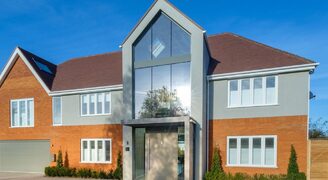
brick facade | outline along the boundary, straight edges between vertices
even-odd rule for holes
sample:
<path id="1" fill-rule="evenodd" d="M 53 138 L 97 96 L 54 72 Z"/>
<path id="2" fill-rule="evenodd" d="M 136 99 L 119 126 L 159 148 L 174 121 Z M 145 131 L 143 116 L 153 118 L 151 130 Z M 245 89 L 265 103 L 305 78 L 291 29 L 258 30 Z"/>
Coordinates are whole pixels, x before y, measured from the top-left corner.
<path id="1" fill-rule="evenodd" d="M 278 117 L 256 118 L 233 119 L 215 120 L 210 120 L 209 139 L 209 144 L 210 148 L 209 155 L 210 160 L 209 165 L 210 166 L 214 147 L 216 146 L 220 148 L 222 160 L 222 164 L 225 171 L 233 173 L 240 172 L 251 174 L 261 173 L 266 174 L 286 174 L 289 160 L 291 144 L 295 147 L 298 158 L 299 170 L 306 173 L 307 161 L 307 116 L 288 116 L 286 117 Z M 277 168 L 264 168 L 242 167 L 226 167 L 227 156 L 227 136 L 251 136 L 253 135 L 277 135 Z"/>
<path id="2" fill-rule="evenodd" d="M 52 126 L 52 99 L 46 92 L 38 81 L 22 60 L 19 57 L 13 66 L 6 79 L 0 88 L 0 112 L 1 116 L 0 121 L 0 140 L 30 140 L 45 139 L 50 140 L 51 147 L 50 148 L 51 154 L 57 153 L 60 148 L 65 155 L 66 150 L 68 154 L 69 163 L 71 167 L 88 167 L 107 170 L 115 168 L 117 156 L 118 152 L 122 150 L 122 127 L 120 124 L 112 125 L 97 125 L 75 126 Z M 83 138 L 112 138 L 112 164 L 84 164 L 80 163 L 80 140 Z M 22 98 L 34 98 L 34 127 L 22 128 L 10 128 L 10 99 L 20 99 Z M 50 163 L 53 165 L 56 163 Z"/>

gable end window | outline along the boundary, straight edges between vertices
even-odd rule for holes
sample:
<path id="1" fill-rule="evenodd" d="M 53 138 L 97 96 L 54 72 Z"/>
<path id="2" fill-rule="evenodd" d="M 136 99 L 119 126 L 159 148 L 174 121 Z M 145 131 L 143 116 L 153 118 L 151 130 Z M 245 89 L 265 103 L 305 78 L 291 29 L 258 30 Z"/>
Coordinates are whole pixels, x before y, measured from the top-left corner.
<path id="1" fill-rule="evenodd" d="M 101 93 L 83 94 L 81 96 L 81 115 L 84 116 L 103 115 L 107 115 L 111 114 L 111 93 L 109 92 L 103 92 L 105 93 Z"/>
<path id="2" fill-rule="evenodd" d="M 227 165 L 230 166 L 253 167 L 276 167 L 277 155 L 277 136 L 227 136 Z"/>
<path id="3" fill-rule="evenodd" d="M 60 97 L 53 97 L 52 101 L 53 103 L 53 125 L 61 125 L 62 123 L 62 98 Z"/>
<path id="4" fill-rule="evenodd" d="M 244 107 L 255 106 L 272 105 L 276 105 L 278 102 L 278 76 L 269 76 L 267 77 L 260 77 L 241 79 L 228 81 L 228 107 Z"/>
<path id="5" fill-rule="evenodd" d="M 11 100 L 10 104 L 11 114 L 11 127 L 33 127 L 34 125 L 34 102 L 33 98 L 28 98 L 30 99 L 23 99 Z"/>
<path id="6" fill-rule="evenodd" d="M 112 143 L 111 139 L 82 139 L 81 142 L 81 162 L 84 163 L 111 163 L 111 162 L 112 154 L 111 156 L 112 148 Z"/>

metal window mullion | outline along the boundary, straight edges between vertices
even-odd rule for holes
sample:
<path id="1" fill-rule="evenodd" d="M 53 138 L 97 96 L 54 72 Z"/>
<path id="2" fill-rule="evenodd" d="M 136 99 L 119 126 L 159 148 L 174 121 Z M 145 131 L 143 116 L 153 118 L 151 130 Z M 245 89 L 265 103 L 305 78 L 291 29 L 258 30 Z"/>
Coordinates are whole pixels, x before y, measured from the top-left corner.
<path id="1" fill-rule="evenodd" d="M 265 164 L 265 138 L 263 137 L 261 137 L 261 165 L 264 166 Z"/>
<path id="2" fill-rule="evenodd" d="M 252 165 L 253 163 L 253 152 L 252 154 L 253 150 L 253 138 L 251 137 L 249 137 L 249 163 L 247 164 Z"/>
<path id="3" fill-rule="evenodd" d="M 102 99 L 102 113 L 105 114 L 105 109 L 106 97 L 106 93 L 102 93 L 103 98 Z"/>
<path id="4" fill-rule="evenodd" d="M 241 163 L 240 158 L 241 156 L 240 152 L 241 154 L 241 140 L 239 136 L 237 139 L 237 163 L 235 164 L 240 165 Z"/>
<path id="5" fill-rule="evenodd" d="M 254 78 L 250 78 L 250 90 L 249 88 L 250 92 L 250 100 L 251 98 L 250 103 L 252 105 L 254 105 Z"/>
<path id="6" fill-rule="evenodd" d="M 238 86 L 237 84 L 238 92 L 238 106 L 241 106 L 242 104 L 242 96 L 241 87 L 242 89 L 241 84 L 241 80 L 238 80 L 238 84 L 237 82 Z"/>
<path id="7" fill-rule="evenodd" d="M 262 78 L 263 88 L 263 96 L 262 94 L 263 97 L 262 102 L 263 104 L 267 104 L 266 99 L 266 88 L 267 90 L 266 85 L 266 77 L 264 77 Z"/>
<path id="8" fill-rule="evenodd" d="M 27 105 L 28 101 L 27 100 L 23 100 L 25 101 L 25 116 L 26 126 L 28 126 L 28 120 L 29 122 L 28 117 L 28 112 Z M 24 119 L 23 120 L 24 122 Z M 24 123 L 23 122 L 23 124 L 24 124 Z"/>

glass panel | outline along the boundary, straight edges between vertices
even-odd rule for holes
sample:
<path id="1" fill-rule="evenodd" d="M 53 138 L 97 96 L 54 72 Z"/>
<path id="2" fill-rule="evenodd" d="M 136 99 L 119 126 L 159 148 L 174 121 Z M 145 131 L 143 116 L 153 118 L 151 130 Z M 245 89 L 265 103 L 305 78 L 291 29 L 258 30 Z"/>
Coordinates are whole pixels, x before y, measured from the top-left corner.
<path id="1" fill-rule="evenodd" d="M 254 81 L 254 93 L 253 91 L 254 99 L 254 104 L 263 104 L 263 91 L 262 82 L 262 78 L 255 78 Z"/>
<path id="2" fill-rule="evenodd" d="M 174 97 L 170 94 L 171 85 L 170 65 L 164 65 L 166 66 L 161 66 L 153 67 L 152 74 L 153 72 L 152 82 L 153 86 L 152 103 L 153 104 L 152 108 L 144 109 L 142 110 L 146 110 L 143 112 L 153 112 L 152 116 L 155 117 L 166 117 L 171 115 L 170 106 L 171 102 L 172 102 Z"/>
<path id="3" fill-rule="evenodd" d="M 237 164 L 237 139 L 229 139 L 229 164 Z"/>
<path id="4" fill-rule="evenodd" d="M 274 138 L 266 138 L 265 141 L 265 165 L 274 165 Z"/>
<path id="5" fill-rule="evenodd" d="M 175 23 L 173 21 L 172 24 L 172 56 L 181 55 L 187 55 L 191 53 L 190 48 L 191 42 L 190 37 L 191 36 Z"/>
<path id="6" fill-rule="evenodd" d="M 104 106 L 105 110 L 106 115 L 107 114 L 111 113 L 111 108 L 110 106 L 111 102 L 110 104 L 111 99 L 110 95 L 112 94 L 109 93 L 105 93 L 105 108 Z"/>
<path id="7" fill-rule="evenodd" d="M 134 47 L 134 60 L 136 61 L 151 60 L 151 30 L 148 30 Z"/>
<path id="8" fill-rule="evenodd" d="M 61 97 L 53 97 L 53 124 L 61 124 Z"/>
<path id="9" fill-rule="evenodd" d="M 12 123 L 13 128 L 14 126 L 18 126 L 18 103 L 15 101 L 11 103 L 11 109 Z"/>
<path id="10" fill-rule="evenodd" d="M 135 118 L 150 117 L 152 116 L 148 113 L 141 113 L 143 112 L 149 107 L 145 105 L 143 108 L 144 100 L 146 99 L 147 95 L 151 89 L 151 68 L 145 68 L 141 69 L 136 69 L 135 72 Z"/>
<path id="11" fill-rule="evenodd" d="M 82 95 L 82 115 L 84 115 L 88 114 L 87 110 L 88 102 L 88 95 Z"/>
<path id="12" fill-rule="evenodd" d="M 89 97 L 90 97 L 89 108 L 89 113 L 90 115 L 95 114 L 95 94 L 90 94 Z"/>
<path id="13" fill-rule="evenodd" d="M 105 154 L 103 147 L 103 141 L 102 140 L 98 140 L 97 143 L 97 161 L 104 161 L 104 152 Z"/>
<path id="14" fill-rule="evenodd" d="M 182 115 L 185 115 L 190 114 L 191 98 L 190 76 L 190 75 L 190 62 L 186 63 L 172 64 L 172 92 L 176 94 L 177 99 L 177 103 L 176 103 L 174 108 L 177 109 L 182 109 Z"/>
<path id="15" fill-rule="evenodd" d="M 239 104 L 238 86 L 238 80 L 233 80 L 231 81 L 230 82 L 230 106 L 238 106 Z"/>
<path id="16" fill-rule="evenodd" d="M 96 159 L 96 154 L 95 145 L 95 141 L 93 140 L 91 141 L 90 142 L 90 161 L 95 161 Z"/>
<path id="17" fill-rule="evenodd" d="M 103 112 L 104 98 L 104 94 L 102 93 L 98 93 L 97 96 L 97 114 L 102 114 Z"/>
<path id="18" fill-rule="evenodd" d="M 27 125 L 29 126 L 33 126 L 34 124 L 34 101 L 32 100 L 28 100 L 27 103 L 27 109 L 28 107 L 27 111 L 28 109 L 27 116 L 28 116 L 27 119 L 28 120 Z M 60 115 L 61 113 L 61 108 L 60 110 Z M 60 122 L 61 120 L 61 115 L 60 117 Z"/>
<path id="19" fill-rule="evenodd" d="M 268 104 L 272 104 L 276 103 L 276 95 L 275 91 L 276 92 L 275 78 L 274 76 L 272 77 L 267 77 L 266 80 L 266 103 Z"/>
<path id="20" fill-rule="evenodd" d="M 19 113 L 20 111 L 19 118 L 19 126 L 26 126 L 27 124 L 27 120 L 26 105 L 26 101 L 19 101 Z"/>
<path id="21" fill-rule="evenodd" d="M 106 156 L 105 154 L 106 161 L 110 161 L 111 160 L 110 158 L 111 156 L 110 155 L 111 151 L 110 153 L 110 148 L 111 144 L 110 141 L 105 141 L 105 152 Z"/>
<path id="22" fill-rule="evenodd" d="M 252 161 L 253 165 L 260 165 L 261 163 L 261 138 L 253 138 L 253 152 L 252 156 L 253 160 Z"/>
<path id="23" fill-rule="evenodd" d="M 135 171 L 135 179 L 139 180 L 144 179 L 145 179 L 145 130 L 146 132 L 145 128 L 135 128 L 134 139 L 134 155 L 135 159 L 134 163 Z"/>
<path id="24" fill-rule="evenodd" d="M 165 15 L 161 14 L 152 27 L 152 55 L 153 59 L 157 59 L 161 58 L 168 57 L 170 56 L 171 44 L 171 22 Z"/>
<path id="25" fill-rule="evenodd" d="M 240 163 L 243 164 L 249 164 L 249 139 L 247 138 L 241 138 L 241 146 L 240 159 Z"/>
<path id="26" fill-rule="evenodd" d="M 250 97 L 250 79 L 243 79 L 245 80 L 241 80 L 241 94 L 242 98 L 241 101 L 242 105 L 250 105 L 251 98 Z"/>
<path id="27" fill-rule="evenodd" d="M 83 161 L 88 161 L 88 157 L 87 159 L 88 155 L 88 142 L 87 141 L 83 141 L 82 143 L 83 145 L 82 160 Z"/>

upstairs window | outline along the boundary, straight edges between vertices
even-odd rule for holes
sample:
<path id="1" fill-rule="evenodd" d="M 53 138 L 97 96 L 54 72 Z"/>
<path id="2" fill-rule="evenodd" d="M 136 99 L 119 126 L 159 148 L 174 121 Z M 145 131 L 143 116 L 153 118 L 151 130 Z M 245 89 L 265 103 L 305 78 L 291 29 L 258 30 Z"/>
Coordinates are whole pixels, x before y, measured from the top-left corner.
<path id="1" fill-rule="evenodd" d="M 190 35 L 177 24 L 164 14 L 160 13 L 153 23 L 146 30 L 134 46 L 134 61 L 138 62 L 139 61 L 157 60 L 162 59 L 168 58 L 174 56 L 181 56 L 190 54 Z"/>
<path id="2" fill-rule="evenodd" d="M 33 127 L 34 125 L 34 100 L 32 99 L 18 99 L 16 100 L 11 100 L 11 127 Z"/>
<path id="3" fill-rule="evenodd" d="M 61 97 L 53 97 L 52 101 L 53 103 L 53 125 L 61 125 L 62 123 L 62 104 Z"/>
<path id="4" fill-rule="evenodd" d="M 253 106 L 270 105 L 274 105 L 278 103 L 277 101 L 278 97 L 277 96 L 278 92 L 277 85 L 278 80 L 277 76 L 270 76 L 268 77 L 261 77 L 251 78 L 236 80 L 230 80 L 228 83 L 228 107 L 242 107 Z"/>
<path id="5" fill-rule="evenodd" d="M 111 114 L 111 93 L 107 92 L 103 92 L 105 93 L 101 93 L 83 94 L 81 96 L 81 115 L 83 116 L 102 115 L 106 115 Z"/>

